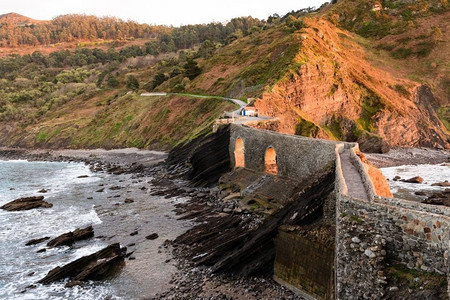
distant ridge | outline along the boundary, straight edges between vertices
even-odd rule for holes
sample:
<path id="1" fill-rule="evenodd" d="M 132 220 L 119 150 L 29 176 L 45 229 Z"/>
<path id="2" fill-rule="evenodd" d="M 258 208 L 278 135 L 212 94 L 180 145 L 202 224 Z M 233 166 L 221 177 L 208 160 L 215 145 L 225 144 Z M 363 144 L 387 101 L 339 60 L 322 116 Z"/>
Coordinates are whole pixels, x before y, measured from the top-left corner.
<path id="1" fill-rule="evenodd" d="M 0 15 L 0 24 L 14 24 L 18 26 L 22 26 L 34 24 L 45 23 L 50 21 L 48 21 L 36 20 L 13 12 L 9 13 Z"/>

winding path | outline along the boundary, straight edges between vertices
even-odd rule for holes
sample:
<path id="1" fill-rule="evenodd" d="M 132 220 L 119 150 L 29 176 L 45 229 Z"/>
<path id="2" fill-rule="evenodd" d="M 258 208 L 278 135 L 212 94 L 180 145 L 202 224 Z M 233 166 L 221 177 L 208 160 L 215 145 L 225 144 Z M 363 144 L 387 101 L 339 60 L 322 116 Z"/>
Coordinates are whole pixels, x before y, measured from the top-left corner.
<path id="1" fill-rule="evenodd" d="M 265 116 L 251 117 L 241 117 L 241 113 L 242 109 L 246 107 L 247 103 L 241 100 L 226 97 L 206 95 L 202 95 L 185 93 L 176 93 L 154 92 L 148 93 L 141 93 L 140 96 L 145 97 L 167 96 L 168 95 L 178 95 L 190 97 L 201 98 L 211 98 L 228 101 L 233 103 L 239 106 L 239 108 L 233 111 L 225 112 L 225 115 L 230 118 L 236 118 L 234 123 L 239 124 L 244 124 L 250 122 L 266 121 L 273 120 L 277 120 L 277 118 L 269 117 Z"/>

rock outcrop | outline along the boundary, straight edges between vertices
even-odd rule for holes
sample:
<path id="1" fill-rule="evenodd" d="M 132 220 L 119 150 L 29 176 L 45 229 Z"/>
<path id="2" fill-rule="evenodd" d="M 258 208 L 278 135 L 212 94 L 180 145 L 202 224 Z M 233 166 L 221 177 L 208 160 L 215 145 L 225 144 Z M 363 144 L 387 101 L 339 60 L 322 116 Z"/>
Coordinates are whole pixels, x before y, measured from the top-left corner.
<path id="1" fill-rule="evenodd" d="M 48 273 L 45 277 L 38 281 L 38 283 L 47 284 L 58 281 L 65 278 L 69 278 L 70 280 L 75 282 L 79 281 L 96 280 L 100 280 L 111 275 L 120 265 L 125 256 L 126 248 L 120 248 L 120 244 L 116 243 L 109 246 L 97 252 L 87 256 L 82 257 L 68 264 L 61 267 L 57 267 L 48 272 Z"/>
<path id="2" fill-rule="evenodd" d="M 64 246 L 64 245 L 69 246 L 73 244 L 74 242 L 87 239 L 93 237 L 94 235 L 94 231 L 92 226 L 90 226 L 83 229 L 76 229 L 75 231 L 71 232 L 65 233 L 51 240 L 47 243 L 47 246 L 51 247 Z"/>
<path id="3" fill-rule="evenodd" d="M 411 81 L 393 77 L 389 72 L 373 66 L 365 59 L 366 53 L 353 39 L 348 32 L 342 31 L 324 19 L 307 20 L 309 27 L 302 30 L 302 46 L 293 63 L 298 65 L 298 69 L 293 69 L 281 80 L 265 92 L 254 104 L 260 114 L 280 118 L 277 131 L 289 134 L 298 134 L 313 137 L 344 140 L 350 142 L 359 142 L 363 152 L 386 152 L 390 146 L 402 146 L 449 147 L 449 136 L 436 112 L 437 102 L 430 88 Z M 398 89 L 405 92 L 399 94 Z M 312 125 L 316 129 L 310 131 Z M 305 128 L 302 124 L 309 124 Z"/>
<path id="4" fill-rule="evenodd" d="M 9 211 L 20 211 L 33 209 L 38 208 L 50 208 L 54 205 L 43 200 L 45 196 L 34 196 L 32 197 L 26 197 L 14 200 L 0 207 L 2 209 Z"/>

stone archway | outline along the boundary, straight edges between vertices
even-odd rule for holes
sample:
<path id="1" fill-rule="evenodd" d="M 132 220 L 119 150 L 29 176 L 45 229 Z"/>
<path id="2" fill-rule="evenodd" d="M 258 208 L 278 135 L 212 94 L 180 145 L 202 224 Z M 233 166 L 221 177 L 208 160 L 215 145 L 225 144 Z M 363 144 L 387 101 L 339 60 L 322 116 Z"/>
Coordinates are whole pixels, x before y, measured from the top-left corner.
<path id="1" fill-rule="evenodd" d="M 277 158 L 276 152 L 274 148 L 273 147 L 269 147 L 266 151 L 265 156 L 265 171 L 266 173 L 275 175 L 278 173 Z"/>
<path id="2" fill-rule="evenodd" d="M 234 154 L 235 158 L 235 167 L 240 167 L 244 168 L 245 166 L 245 148 L 243 140 L 240 137 L 236 139 L 235 146 Z"/>

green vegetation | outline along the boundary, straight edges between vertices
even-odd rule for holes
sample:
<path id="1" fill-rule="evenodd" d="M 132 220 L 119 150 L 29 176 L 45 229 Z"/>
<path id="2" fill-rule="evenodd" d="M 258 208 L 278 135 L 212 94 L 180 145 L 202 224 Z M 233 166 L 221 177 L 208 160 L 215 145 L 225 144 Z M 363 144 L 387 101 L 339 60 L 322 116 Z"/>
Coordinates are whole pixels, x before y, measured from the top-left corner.
<path id="1" fill-rule="evenodd" d="M 403 265 L 397 264 L 390 267 L 387 272 L 388 280 L 392 281 L 398 286 L 405 286 L 410 289 L 417 290 L 424 287 L 428 289 L 435 290 L 440 290 L 443 294 L 446 293 L 447 283 L 447 279 L 445 275 L 440 275 L 436 273 L 422 272 L 412 269 L 410 269 Z"/>
<path id="2" fill-rule="evenodd" d="M 398 84 L 395 84 L 393 87 L 393 88 L 396 92 L 404 97 L 409 99 L 411 97 L 411 93 L 402 85 Z"/>
<path id="3" fill-rule="evenodd" d="M 403 47 L 399 47 L 391 52 L 391 56 L 396 59 L 405 59 L 413 54 L 413 53 L 412 49 Z"/>
<path id="4" fill-rule="evenodd" d="M 444 107 L 442 107 L 438 109 L 438 114 L 441 120 L 445 126 L 446 130 L 450 132 L 450 107 L 448 106 Z"/>
<path id="5" fill-rule="evenodd" d="M 361 85 L 361 86 L 365 92 L 365 96 L 363 97 L 361 106 L 362 110 L 360 116 L 360 118 L 356 120 L 359 128 L 371 133 L 376 132 L 376 127 L 374 117 L 378 112 L 382 111 L 385 107 L 385 105 L 380 97 L 376 93 L 369 89 Z"/>
<path id="6" fill-rule="evenodd" d="M 333 116 L 326 124 L 321 127 L 329 134 L 329 136 L 337 140 L 344 140 L 344 134 L 342 130 L 341 125 L 337 117 L 335 116 Z"/>
<path id="7" fill-rule="evenodd" d="M 295 131 L 295 135 L 298 135 L 308 137 L 317 137 L 320 128 L 312 122 L 304 119 L 300 117 L 299 122 L 296 126 Z"/>

